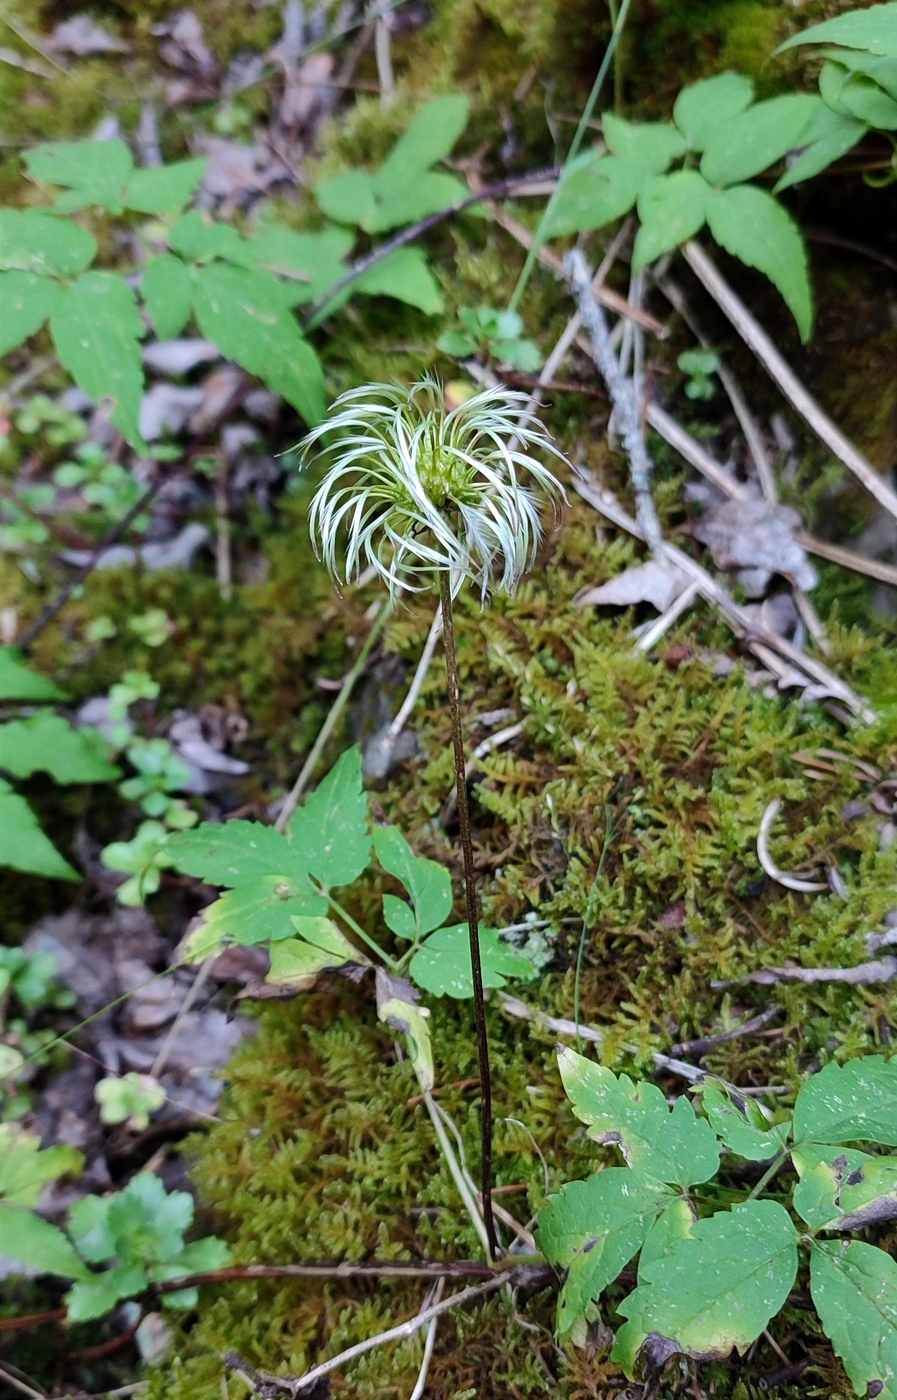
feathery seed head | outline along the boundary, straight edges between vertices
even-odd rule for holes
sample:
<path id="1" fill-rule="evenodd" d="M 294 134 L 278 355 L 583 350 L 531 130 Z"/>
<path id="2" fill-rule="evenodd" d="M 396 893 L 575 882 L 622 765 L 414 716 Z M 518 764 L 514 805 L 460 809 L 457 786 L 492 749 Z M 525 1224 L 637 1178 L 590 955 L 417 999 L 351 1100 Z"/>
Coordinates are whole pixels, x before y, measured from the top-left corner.
<path id="1" fill-rule="evenodd" d="M 345 393 L 334 404 L 330 417 L 304 439 L 302 467 L 319 455 L 329 466 L 311 504 L 310 527 L 318 554 L 336 580 L 347 582 L 370 563 L 394 595 L 427 587 L 434 573 L 450 572 L 454 596 L 467 578 L 477 583 L 484 598 L 494 582 L 501 591 L 513 592 L 533 560 L 541 534 L 539 509 L 544 497 L 556 505 L 565 498 L 560 482 L 531 453 L 536 450 L 566 460 L 541 428 L 517 424 L 527 396 L 501 387 L 485 390 L 448 412 L 440 385 L 429 377 L 407 388 L 379 383 Z M 335 434 L 322 448 L 323 437 Z"/>

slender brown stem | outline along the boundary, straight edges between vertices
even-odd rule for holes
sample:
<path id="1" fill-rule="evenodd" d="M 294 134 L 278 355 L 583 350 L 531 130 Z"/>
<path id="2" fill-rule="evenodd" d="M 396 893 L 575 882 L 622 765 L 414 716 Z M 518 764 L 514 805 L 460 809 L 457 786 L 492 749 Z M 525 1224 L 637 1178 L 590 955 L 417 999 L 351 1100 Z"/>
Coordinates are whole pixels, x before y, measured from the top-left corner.
<path id="1" fill-rule="evenodd" d="M 468 799 L 453 618 L 450 571 L 440 571 L 440 589 L 443 623 L 443 638 L 448 684 L 456 779 L 457 801 L 462 850 L 471 959 L 478 1055 L 482 1097 L 481 1144 L 481 1183 L 483 1218 L 492 1258 L 497 1257 L 498 1250 L 492 1203 L 492 1105 L 490 1066 L 479 938 L 477 898 Z"/>

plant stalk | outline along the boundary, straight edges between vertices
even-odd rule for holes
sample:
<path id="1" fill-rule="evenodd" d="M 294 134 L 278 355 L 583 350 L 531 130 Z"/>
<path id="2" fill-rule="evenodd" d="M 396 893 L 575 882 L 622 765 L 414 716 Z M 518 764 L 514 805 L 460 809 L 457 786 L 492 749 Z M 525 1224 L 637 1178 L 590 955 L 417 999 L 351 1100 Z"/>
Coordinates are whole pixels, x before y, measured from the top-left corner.
<path id="1" fill-rule="evenodd" d="M 479 938 L 477 898 L 468 799 L 453 618 L 450 571 L 440 571 L 440 590 L 443 624 L 443 639 L 449 695 L 455 767 L 457 802 L 462 850 L 473 986 L 478 1058 L 482 1097 L 481 1138 L 481 1185 L 483 1216 L 491 1259 L 498 1256 L 498 1246 L 492 1204 L 492 1107 L 491 1078 Z"/>

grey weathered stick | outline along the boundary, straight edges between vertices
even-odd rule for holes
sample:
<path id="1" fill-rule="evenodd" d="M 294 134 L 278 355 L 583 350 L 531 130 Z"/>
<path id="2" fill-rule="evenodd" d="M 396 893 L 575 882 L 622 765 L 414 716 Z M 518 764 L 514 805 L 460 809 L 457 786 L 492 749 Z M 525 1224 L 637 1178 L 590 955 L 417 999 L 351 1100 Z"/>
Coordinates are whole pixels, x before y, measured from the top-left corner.
<path id="1" fill-rule="evenodd" d="M 635 496 L 637 517 L 647 543 L 652 552 L 657 552 L 662 546 L 661 530 L 651 493 L 652 466 L 641 425 L 641 407 L 637 400 L 634 384 L 621 373 L 611 342 L 605 316 L 593 289 L 592 276 L 581 253 L 576 249 L 567 255 L 564 264 L 583 324 L 589 336 L 595 362 L 604 380 L 615 409 L 623 446 L 628 458 Z"/>

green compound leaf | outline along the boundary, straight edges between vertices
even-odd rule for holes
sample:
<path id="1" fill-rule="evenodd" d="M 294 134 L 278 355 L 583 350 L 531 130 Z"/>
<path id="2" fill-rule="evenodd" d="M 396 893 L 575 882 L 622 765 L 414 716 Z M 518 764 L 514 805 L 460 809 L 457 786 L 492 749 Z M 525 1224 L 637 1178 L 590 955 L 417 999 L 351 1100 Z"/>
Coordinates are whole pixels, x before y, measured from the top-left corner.
<path id="1" fill-rule="evenodd" d="M 28 1207 L 36 1205 L 45 1184 L 64 1175 L 79 1176 L 84 1164 L 83 1154 L 73 1147 L 61 1146 L 41 1150 L 39 1135 L 21 1131 L 15 1124 L 3 1123 L 0 1127 L 0 1203 L 11 1206 Z"/>
<path id="2" fill-rule="evenodd" d="M 557 1052 L 563 1084 L 576 1116 L 588 1125 L 588 1135 L 599 1143 L 617 1145 L 630 1167 L 637 1168 L 662 1181 L 687 1186 L 710 1180 L 719 1169 L 720 1146 L 709 1123 L 697 1117 L 690 1101 L 681 1096 L 671 1112 L 659 1087 L 616 1074 L 563 1046 Z"/>
<path id="3" fill-rule="evenodd" d="M 156 168 L 135 170 L 128 181 L 123 194 L 123 201 L 126 207 L 139 212 L 164 214 L 179 213 L 189 202 L 202 180 L 209 163 L 207 157 L 177 162 Z"/>
<path id="4" fill-rule="evenodd" d="M 707 220 L 713 237 L 727 251 L 750 267 L 755 267 L 773 282 L 794 316 L 802 341 L 809 340 L 813 321 L 812 297 L 805 249 L 799 230 L 785 210 L 772 196 L 756 187 L 742 185 L 711 193 L 707 205 Z"/>
<path id="5" fill-rule="evenodd" d="M 415 856 L 403 834 L 396 827 L 375 827 L 373 833 L 374 851 L 381 866 L 403 884 L 411 896 L 413 910 L 393 896 L 384 896 L 384 912 L 388 926 L 402 938 L 419 938 L 439 927 L 450 914 L 453 900 L 450 876 L 444 867 L 429 859 Z"/>
<path id="6" fill-rule="evenodd" d="M 377 968 L 375 976 L 378 1017 L 391 1028 L 405 1035 L 417 1077 L 425 1094 L 433 1088 L 435 1081 L 433 1052 L 428 1021 L 430 1011 L 418 1005 L 419 995 L 407 980 L 388 973 L 384 968 Z"/>
<path id="7" fill-rule="evenodd" d="M 15 700 L 56 701 L 64 698 L 63 692 L 51 681 L 32 671 L 22 663 L 19 652 L 15 648 L 7 647 L 0 647 L 0 701 Z"/>
<path id="8" fill-rule="evenodd" d="M 800 1179 L 794 1193 L 794 1208 L 812 1229 L 851 1231 L 897 1218 L 897 1158 L 872 1156 L 856 1149 L 840 1148 L 805 1147 L 794 1151 L 793 1160 Z"/>
<path id="9" fill-rule="evenodd" d="M 184 946 L 185 961 L 197 962 L 217 953 L 228 943 L 247 945 L 290 938 L 294 931 L 293 919 L 298 916 L 323 916 L 327 909 L 326 900 L 312 889 L 304 877 L 297 879 L 280 874 L 263 876 L 240 884 L 238 888 L 230 890 L 203 911 L 202 922 L 189 937 Z"/>
<path id="10" fill-rule="evenodd" d="M 798 1147 L 808 1142 L 833 1143 L 869 1141 L 888 1146 L 897 1146 L 897 1058 L 886 1060 L 880 1056 L 867 1056 L 853 1060 L 842 1066 L 832 1061 L 805 1082 L 798 1093 L 794 1113 L 794 1138 Z"/>
<path id="11" fill-rule="evenodd" d="M 701 162 L 701 172 L 710 184 L 722 186 L 736 185 L 762 171 L 805 143 L 803 138 L 811 121 L 823 106 L 821 99 L 814 94 L 786 94 L 757 104 L 723 124 L 706 144 Z"/>
<path id="12" fill-rule="evenodd" d="M 774 194 L 811 178 L 853 148 L 865 134 L 868 126 L 852 117 L 838 113 L 823 105 L 812 119 L 802 138 L 804 148 L 774 187 Z"/>
<path id="13" fill-rule="evenodd" d="M 754 86 L 750 79 L 740 74 L 728 72 L 699 81 L 682 89 L 675 103 L 673 113 L 675 123 L 684 137 L 690 150 L 701 151 L 717 132 L 720 126 L 748 108 L 754 97 Z"/>
<path id="14" fill-rule="evenodd" d="M 71 222 L 38 210 L 24 210 L 0 209 L 0 266 L 40 274 L 54 274 L 64 277 L 72 277 L 84 270 L 93 260 L 97 252 L 97 243 L 88 231 Z"/>
<path id="15" fill-rule="evenodd" d="M 361 751 L 357 745 L 343 753 L 327 776 L 294 815 L 289 826 L 290 840 L 298 858 L 325 887 L 346 885 L 355 880 L 369 866 L 371 851 L 371 837 L 368 827 L 368 802 L 362 786 Z"/>
<path id="16" fill-rule="evenodd" d="M 59 784 L 109 781 L 121 775 L 118 767 L 106 758 L 108 746 L 97 731 L 89 729 L 76 730 L 62 717 L 48 711 L 23 720 L 12 721 L 0 726 L 0 768 L 17 777 L 24 778 L 40 771 L 49 773 Z"/>
<path id="17" fill-rule="evenodd" d="M 146 310 L 158 337 L 163 340 L 178 336 L 189 322 L 192 308 L 193 282 L 187 265 L 178 257 L 172 254 L 163 254 L 150 261 L 144 271 L 141 283 L 141 292 Z"/>
<path id="18" fill-rule="evenodd" d="M 72 375 L 76 382 L 96 404 L 109 399 L 113 406 L 109 418 L 130 444 L 140 450 L 145 448 L 139 429 L 139 413 L 143 384 L 143 372 L 139 342 L 145 332 L 133 292 L 119 276 L 105 272 L 87 272 L 62 294 L 50 318 L 51 331 L 61 363 Z"/>
<path id="19" fill-rule="evenodd" d="M 212 262 L 195 270 L 194 312 L 202 334 L 215 343 L 223 354 L 257 377 L 288 401 L 311 427 L 320 420 L 324 412 L 323 375 L 318 357 L 301 335 L 293 317 L 285 306 L 281 285 L 267 272 Z"/>
<path id="20" fill-rule="evenodd" d="M 877 1396 L 879 1400 L 897 1400 L 897 1262 L 882 1250 L 861 1242 L 817 1242 L 811 1249 L 810 1278 L 812 1298 L 824 1328 L 858 1395 Z"/>
<path id="21" fill-rule="evenodd" d="M 602 117 L 602 127 L 607 145 L 613 154 L 631 161 L 643 170 L 652 174 L 663 174 L 674 159 L 686 152 L 686 140 L 672 123 L 655 123 L 633 124 L 606 111 Z"/>
<path id="22" fill-rule="evenodd" d="M 85 1280 L 92 1276 L 62 1231 L 31 1211 L 0 1204 L 0 1239 L 4 1258 L 25 1265 L 29 1271 L 56 1275 L 68 1279 Z"/>
<path id="23" fill-rule="evenodd" d="M 440 929 L 429 936 L 411 960 L 408 970 L 415 983 L 424 990 L 438 996 L 447 995 L 459 999 L 473 997 L 473 986 L 468 927 L 466 922 Z M 530 980 L 537 974 L 531 961 L 518 953 L 503 940 L 497 930 L 490 928 L 479 928 L 479 938 L 483 983 L 485 988 L 503 987 L 508 977 Z"/>
<path id="24" fill-rule="evenodd" d="M 558 1303 L 557 1324 L 560 1336 L 566 1337 L 584 1320 L 589 1320 L 599 1296 L 641 1248 L 651 1228 L 671 1199 L 671 1189 L 643 1172 L 628 1168 L 609 1168 L 584 1181 L 568 1183 L 559 1195 L 550 1197 L 540 1213 L 536 1233 L 537 1245 L 550 1263 L 568 1270 Z"/>
<path id="25" fill-rule="evenodd" d="M 634 272 L 639 270 L 695 235 L 704 224 L 707 200 L 712 190 L 697 171 L 681 170 L 669 175 L 657 178 L 643 187 L 639 194 L 637 203 L 640 225 L 635 241 L 632 264 Z"/>
<path id="26" fill-rule="evenodd" d="M 597 156 L 589 152 L 581 161 L 575 161 L 564 175 L 547 219 L 546 237 L 553 238 L 598 228 L 626 214 L 634 205 L 640 189 L 650 178 L 650 173 L 635 161 L 605 154 Z"/>
<path id="27" fill-rule="evenodd" d="M 55 198 L 54 209 L 61 213 L 70 213 L 94 205 L 101 207 L 114 214 L 122 214 L 124 207 L 124 189 L 134 167 L 129 148 L 120 140 L 102 141 L 87 140 L 76 142 L 56 142 L 39 145 L 24 155 L 24 162 L 30 175 L 37 180 L 69 188 Z"/>
<path id="28" fill-rule="evenodd" d="M 395 250 L 363 272 L 352 284 L 353 291 L 369 295 L 385 295 L 413 306 L 428 315 L 440 314 L 444 307 L 444 298 L 420 248 L 404 247 Z"/>
<path id="29" fill-rule="evenodd" d="M 701 1085 L 701 1103 L 713 1129 L 729 1150 L 747 1160 L 761 1162 L 769 1161 L 785 1148 L 790 1130 L 790 1120 L 770 1128 L 759 1106 L 750 1099 L 737 1096 L 719 1081 L 708 1079 Z"/>
<path id="30" fill-rule="evenodd" d="M 800 45 L 815 43 L 834 43 L 884 56 L 897 56 L 897 5 L 891 3 L 874 5 L 812 26 L 787 40 L 776 49 L 776 54 Z"/>
<path id="31" fill-rule="evenodd" d="M 0 778 L 0 865 L 27 873 L 78 882 L 82 877 L 60 854 L 41 830 L 35 816 L 25 799 L 15 793 L 6 781 Z"/>
<path id="32" fill-rule="evenodd" d="M 668 1252 L 640 1264 L 638 1287 L 617 1308 L 629 1320 L 618 1334 L 612 1355 L 631 1380 L 640 1361 L 659 1365 L 678 1352 L 700 1359 L 725 1358 L 734 1347 L 742 1351 L 755 1340 L 785 1303 L 797 1273 L 797 1233 L 784 1207 L 773 1201 L 749 1201 L 694 1223 L 689 1235 Z"/>
<path id="33" fill-rule="evenodd" d="M 37 274 L 14 270 L 0 272 L 0 304 L 3 310 L 3 318 L 0 324 L 0 355 L 4 355 L 21 344 L 38 331 L 53 311 L 61 291 L 57 283 Z"/>

